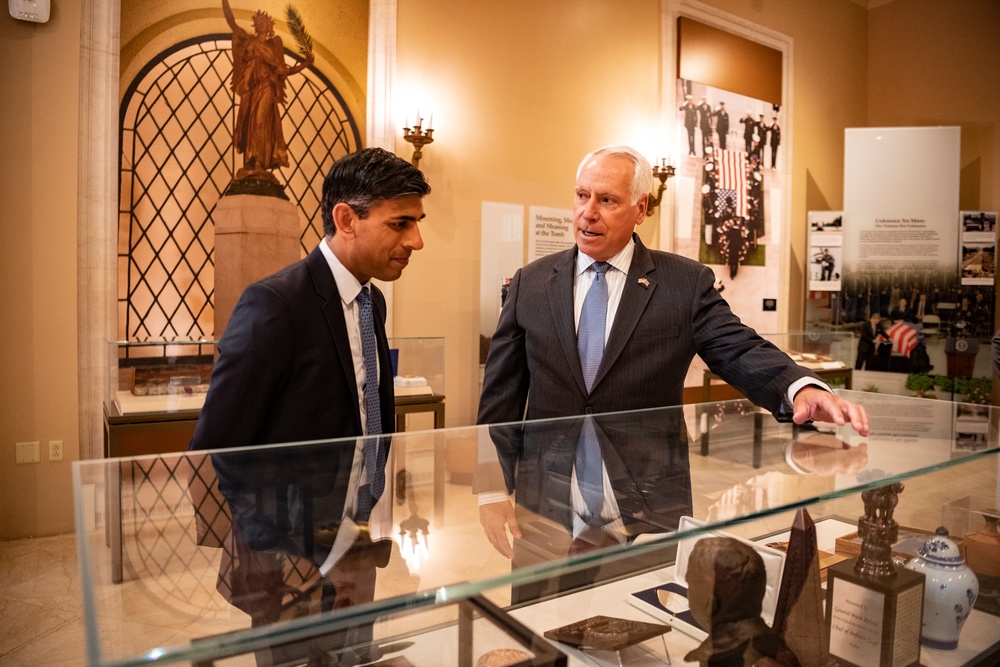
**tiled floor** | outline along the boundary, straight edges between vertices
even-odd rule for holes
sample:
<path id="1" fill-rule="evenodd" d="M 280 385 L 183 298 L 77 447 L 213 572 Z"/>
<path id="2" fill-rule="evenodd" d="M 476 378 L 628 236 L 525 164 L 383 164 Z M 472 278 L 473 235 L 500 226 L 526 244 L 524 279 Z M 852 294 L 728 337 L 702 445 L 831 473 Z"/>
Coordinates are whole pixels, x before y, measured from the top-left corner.
<path id="1" fill-rule="evenodd" d="M 3 667 L 81 665 L 87 661 L 79 575 L 74 535 L 65 535 L 38 539 L 0 542 L 0 663 Z M 931 528 L 941 521 L 943 504 L 965 495 L 980 495 L 996 498 L 998 493 L 998 456 L 945 469 L 918 479 L 908 480 L 895 516 L 901 525 Z M 143 647 L 182 642 L 190 635 L 191 620 L 179 615 L 131 624 L 129 607 L 146 611 L 157 606 L 156 597 L 147 595 L 128 602 L 117 600 L 112 603 L 120 618 L 129 619 L 117 633 L 127 641 L 136 641 L 136 651 Z M 482 556 L 483 545 L 465 525 L 458 537 L 464 541 L 448 546 L 447 530 L 435 533 L 435 548 L 476 555 L 476 571 L 449 573 L 463 578 L 477 579 L 503 570 L 507 563 L 501 559 Z M 859 498 L 854 495 L 809 509 L 814 518 L 829 515 L 856 517 L 860 513 Z M 791 519 L 788 514 L 780 514 L 749 525 L 734 527 L 735 532 L 754 535 L 787 529 Z M 695 488 L 695 515 L 706 517 L 723 497 L 717 492 L 700 494 Z M 236 613 L 219 619 L 219 631 L 243 625 L 246 620 Z M 403 590 L 416 585 L 405 568 L 399 568 L 397 585 Z M 733 470 L 733 488 L 747 484 L 744 472 Z M 432 573 L 433 562 L 425 566 L 424 581 L 448 574 Z M 468 498 L 469 487 L 452 487 L 449 492 Z M 700 457 L 693 457 L 692 467 L 700 465 Z M 197 629 L 203 632 L 206 624 L 202 618 Z M 235 661 L 231 664 L 253 664 Z"/>
<path id="2" fill-rule="evenodd" d="M 0 542 L 0 665 L 12 667 L 43 665 L 80 665 L 86 663 L 82 606 L 74 535 L 70 534 L 56 537 Z"/>

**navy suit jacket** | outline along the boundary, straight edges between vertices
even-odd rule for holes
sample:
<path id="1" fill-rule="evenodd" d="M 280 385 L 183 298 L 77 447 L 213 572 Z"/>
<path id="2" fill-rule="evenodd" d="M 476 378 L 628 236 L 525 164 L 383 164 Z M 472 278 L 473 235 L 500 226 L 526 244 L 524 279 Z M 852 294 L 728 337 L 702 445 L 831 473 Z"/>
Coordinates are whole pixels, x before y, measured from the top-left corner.
<path id="1" fill-rule="evenodd" d="M 268 444 L 324 440 L 363 435 L 353 361 L 341 299 L 329 265 L 317 247 L 309 256 L 250 286 L 243 293 L 218 344 L 218 354 L 206 400 L 188 449 L 196 450 L 244 447 Z M 212 455 L 220 490 L 229 503 L 241 533 L 240 538 L 257 551 L 279 550 L 322 562 L 329 549 L 317 549 L 311 541 L 316 526 L 340 524 L 354 457 L 354 443 L 335 445 L 310 445 Z M 371 288 L 380 369 L 379 388 L 383 434 L 394 430 L 394 405 L 391 363 L 385 329 L 386 303 L 379 289 Z M 389 441 L 382 441 L 387 454 Z"/>
<path id="2" fill-rule="evenodd" d="M 565 515 L 569 497 L 552 498 L 546 488 L 566 488 L 580 420 L 563 421 L 564 437 L 554 435 L 561 422 L 519 425 L 518 421 L 593 414 L 605 447 L 611 444 L 624 464 L 618 479 L 612 479 L 620 505 L 633 505 L 640 499 L 623 497 L 623 487 L 646 490 L 646 507 L 632 514 L 649 517 L 658 514 L 664 519 L 651 522 L 661 529 L 690 507 L 686 434 L 680 414 L 664 415 L 655 425 L 644 417 L 601 414 L 682 404 L 684 378 L 696 353 L 713 372 L 780 419 L 790 419 L 791 408 L 786 399 L 787 387 L 800 377 L 817 377 L 739 321 L 716 289 L 714 273 L 705 265 L 670 253 L 648 250 L 635 235 L 636 247 L 616 315 L 592 389 L 586 390 L 578 354 L 573 295 L 577 253 L 576 247 L 535 261 L 515 273 L 488 354 L 478 418 L 479 424 L 511 424 L 491 428 L 508 492 L 517 487 L 518 504 L 556 520 Z M 567 452 L 554 457 L 551 451 L 562 446 Z"/>

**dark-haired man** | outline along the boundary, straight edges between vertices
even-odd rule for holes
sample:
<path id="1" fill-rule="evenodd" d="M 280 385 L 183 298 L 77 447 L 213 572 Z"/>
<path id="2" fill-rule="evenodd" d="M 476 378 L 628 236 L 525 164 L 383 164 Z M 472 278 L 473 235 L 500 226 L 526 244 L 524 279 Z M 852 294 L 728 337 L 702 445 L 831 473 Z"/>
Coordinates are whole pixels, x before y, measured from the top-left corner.
<path id="1" fill-rule="evenodd" d="M 369 520 L 375 527 L 373 510 L 383 489 L 389 438 L 371 437 L 392 432 L 394 424 L 393 377 L 385 328 L 386 300 L 371 280 L 393 281 L 400 277 L 413 252 L 424 247 L 418 224 L 424 216 L 423 199 L 431 190 L 419 169 L 385 150 L 369 147 L 336 160 L 324 180 L 321 207 L 325 237 L 307 257 L 245 289 L 220 340 L 209 391 L 188 449 L 201 450 L 367 436 L 345 446 L 320 445 L 212 454 L 212 463 L 233 518 L 233 569 L 228 572 L 231 602 L 251 615 L 254 627 L 278 621 L 281 617 L 287 557 L 311 564 L 323 578 L 314 607 L 302 608 L 303 600 L 284 613 L 310 613 L 369 600 L 374 584 L 374 563 L 385 562 L 388 542 L 373 546 L 368 537 Z M 266 657 L 258 652 L 259 665 L 301 657 L 295 646 Z M 360 543 L 367 546 L 362 556 L 345 569 Z"/>

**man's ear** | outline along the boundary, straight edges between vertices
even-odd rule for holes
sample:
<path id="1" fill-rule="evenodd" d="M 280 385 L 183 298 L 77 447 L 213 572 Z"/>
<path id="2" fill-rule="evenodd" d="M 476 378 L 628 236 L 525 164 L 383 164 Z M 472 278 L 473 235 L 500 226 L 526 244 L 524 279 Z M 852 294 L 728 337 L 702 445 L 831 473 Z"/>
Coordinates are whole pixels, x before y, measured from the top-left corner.
<path id="1" fill-rule="evenodd" d="M 639 218 L 636 222 L 637 225 L 642 223 L 646 218 L 649 202 L 649 194 L 647 193 L 640 197 L 637 203 L 639 210 Z"/>
<path id="2" fill-rule="evenodd" d="M 343 202 L 339 202 L 332 208 L 331 215 L 338 235 L 353 236 L 355 232 L 355 225 L 358 218 L 352 208 L 347 204 Z"/>

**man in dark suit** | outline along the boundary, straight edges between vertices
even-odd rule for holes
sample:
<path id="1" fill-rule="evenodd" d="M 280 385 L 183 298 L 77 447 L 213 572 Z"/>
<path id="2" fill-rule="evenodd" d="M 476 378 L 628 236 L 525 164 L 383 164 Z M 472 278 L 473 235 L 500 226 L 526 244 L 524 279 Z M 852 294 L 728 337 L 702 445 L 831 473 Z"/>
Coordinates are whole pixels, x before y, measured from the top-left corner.
<path id="1" fill-rule="evenodd" d="M 321 208 L 325 237 L 307 257 L 246 288 L 232 314 L 220 341 L 210 386 L 189 450 L 205 450 L 389 434 L 395 429 L 392 366 L 385 329 L 386 302 L 373 280 L 398 280 L 412 253 L 424 246 L 417 224 L 424 216 L 422 198 L 431 191 L 419 169 L 383 149 L 363 149 L 335 161 L 324 181 Z M 356 442 L 214 453 L 212 463 L 233 518 L 233 569 L 229 572 L 232 602 L 251 615 L 255 626 L 277 622 L 281 617 L 282 573 L 290 557 L 318 570 L 321 581 L 316 587 L 318 611 L 365 601 L 374 589 L 374 563 L 386 564 L 389 542 L 372 543 L 369 531 L 377 517 L 371 510 L 383 490 L 389 438 L 359 437 Z M 298 657 L 294 652 L 274 655 L 275 662 Z M 258 653 L 258 661 L 266 665 L 271 659 Z"/>
<path id="2" fill-rule="evenodd" d="M 881 323 L 882 319 L 878 312 L 873 312 L 869 321 L 861 326 L 855 366 L 855 370 L 875 370 L 876 360 L 880 345 L 889 339 L 884 335 Z"/>
<path id="3" fill-rule="evenodd" d="M 653 530 L 674 529 L 679 509 L 690 508 L 690 483 L 687 479 L 687 438 L 681 422 L 649 428 L 631 426 L 638 417 L 632 414 L 624 422 L 601 416 L 605 413 L 682 404 L 683 380 L 696 353 L 712 370 L 778 418 L 803 423 L 812 418 L 850 425 L 867 435 L 867 416 L 863 409 L 830 393 L 815 376 L 740 322 L 716 289 L 714 273 L 708 267 L 677 255 L 647 249 L 633 232 L 644 221 L 652 177 L 650 164 L 632 148 L 612 147 L 592 152 L 579 165 L 574 203 L 575 247 L 537 260 L 515 273 L 489 350 L 478 417 L 481 424 L 515 423 L 491 428 L 507 493 L 517 490 L 517 509 L 502 491 L 480 496 L 480 520 L 493 547 L 519 564 L 516 549 L 522 536 L 517 517 L 524 511 L 545 520 L 541 533 L 554 527 L 574 495 L 569 482 L 581 475 L 571 466 L 580 431 L 593 425 L 602 454 L 610 446 L 622 464 L 617 474 L 608 469 L 618 506 L 633 504 L 632 519 L 652 517 Z M 589 290 L 603 280 L 608 283 L 603 353 L 591 380 L 581 360 L 577 331 Z M 589 415 L 593 418 L 518 427 L 519 420 Z M 657 497 L 632 496 L 622 483 L 655 492 Z M 545 461 L 570 462 L 552 474 Z M 540 487 L 545 484 L 564 498 L 554 498 Z M 506 532 L 508 526 L 516 541 L 513 550 Z M 563 423 L 564 437 L 554 436 Z M 567 451 L 553 457 L 555 447 Z"/>

